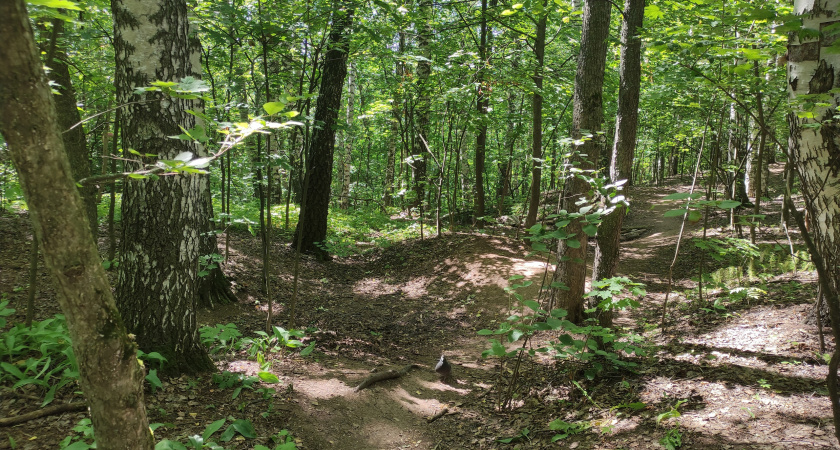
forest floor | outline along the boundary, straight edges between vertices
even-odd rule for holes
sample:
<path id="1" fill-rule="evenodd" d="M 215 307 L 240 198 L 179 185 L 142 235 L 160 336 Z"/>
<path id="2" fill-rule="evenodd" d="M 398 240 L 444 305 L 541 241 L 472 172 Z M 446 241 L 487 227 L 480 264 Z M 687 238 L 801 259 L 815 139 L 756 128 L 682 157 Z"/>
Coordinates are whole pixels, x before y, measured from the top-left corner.
<path id="1" fill-rule="evenodd" d="M 274 394 L 245 389 L 237 396 L 212 381 L 210 375 L 163 380 L 163 387 L 145 397 L 151 422 L 166 423 L 156 431 L 156 437 L 185 440 L 218 419 L 249 419 L 256 429 L 257 439 L 234 438 L 224 447 L 249 449 L 260 443 L 274 448 L 269 437 L 286 428 L 302 449 L 469 449 L 502 448 L 640 449 L 668 448 L 661 442 L 668 434 L 675 449 L 776 449 L 837 448 L 824 379 L 828 370 L 820 352 L 817 327 L 803 322 L 817 295 L 813 271 L 784 272 L 753 284 L 765 292 L 756 298 L 734 302 L 716 290 L 707 292 L 718 307 L 687 294 L 694 286 L 701 255 L 688 238 L 702 234 L 701 224 L 687 224 L 668 302 L 670 322 L 664 330 L 660 321 L 681 220 L 663 217 L 663 212 L 680 206 L 663 198 L 670 193 L 688 191 L 688 180 L 673 178 L 665 186 L 631 188 L 632 211 L 627 220 L 619 273 L 647 286 L 641 307 L 621 313 L 616 324 L 645 337 L 647 356 L 628 358 L 639 365 L 625 370 L 610 369 L 590 381 L 559 362 L 525 358 L 519 369 L 520 395 L 506 411 L 496 410 L 500 380 L 509 376 L 510 365 L 500 374 L 498 359 L 480 357 L 490 344 L 477 330 L 497 328 L 511 313 L 515 301 L 505 290 L 510 276 L 521 275 L 535 283 L 519 293 L 535 299 L 544 276 L 554 269 L 542 257 L 530 255 L 513 228 L 489 228 L 483 232 L 460 232 L 373 249 L 362 255 L 322 262 L 303 257 L 296 323 L 308 330 L 306 342 L 317 341 L 314 353 L 303 358 L 296 352 L 269 354 L 271 371 L 281 379 Z M 229 234 L 230 258 L 224 267 L 240 302 L 200 312 L 200 324 L 234 323 L 246 337 L 265 327 L 267 298 L 260 285 L 259 239 L 245 232 Z M 0 213 L 0 289 L 18 310 L 11 322 L 23 321 L 30 233 L 26 214 Z M 27 449 L 54 448 L 86 414 L 67 412 L 0 429 L 0 449 L 12 447 Z M 292 295 L 294 254 L 284 242 L 273 247 L 275 301 L 287 305 Z M 779 226 L 779 166 L 774 166 L 767 217 L 758 231 L 759 242 L 787 247 L 787 238 Z M 0 418 L 19 415 L 37 409 L 39 403 L 0 387 Z M 216 357 L 219 370 L 255 376 L 260 366 L 240 350 Z M 58 312 L 45 270 L 40 269 L 36 319 L 45 319 Z M 402 377 L 376 383 L 358 392 L 354 388 L 373 373 L 417 364 Z M 453 364 L 453 379 L 442 383 L 432 369 L 443 352 Z M 553 444 L 549 422 L 557 418 L 574 425 L 569 436 Z M 730 236 L 732 232 L 718 226 L 727 219 L 719 210 L 708 230 L 710 237 Z M 286 323 L 287 310 L 280 304 L 275 311 L 278 325 Z M 75 397 L 69 388 L 58 402 Z M 827 346 L 833 348 L 831 334 L 826 333 Z"/>

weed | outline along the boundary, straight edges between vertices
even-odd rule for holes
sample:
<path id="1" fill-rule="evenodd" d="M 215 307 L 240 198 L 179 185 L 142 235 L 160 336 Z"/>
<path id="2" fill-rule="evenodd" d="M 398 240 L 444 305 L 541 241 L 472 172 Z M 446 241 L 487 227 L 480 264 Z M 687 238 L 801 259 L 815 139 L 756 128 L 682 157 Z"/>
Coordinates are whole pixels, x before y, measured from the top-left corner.
<path id="1" fill-rule="evenodd" d="M 675 450 L 682 446 L 682 437 L 681 433 L 678 428 L 674 428 L 667 431 L 665 435 L 659 442 L 668 450 Z"/>
<path id="2" fill-rule="evenodd" d="M 557 419 L 549 423 L 550 430 L 560 432 L 553 436 L 551 440 L 553 442 L 564 439 L 567 437 L 583 432 L 591 427 L 590 423 L 586 422 L 580 422 L 570 423 Z"/>
<path id="3" fill-rule="evenodd" d="M 71 430 L 75 432 L 75 435 L 68 436 L 59 443 L 59 449 L 78 450 L 84 450 L 96 448 L 93 426 L 90 418 L 85 418 L 80 420 L 78 424 Z"/>

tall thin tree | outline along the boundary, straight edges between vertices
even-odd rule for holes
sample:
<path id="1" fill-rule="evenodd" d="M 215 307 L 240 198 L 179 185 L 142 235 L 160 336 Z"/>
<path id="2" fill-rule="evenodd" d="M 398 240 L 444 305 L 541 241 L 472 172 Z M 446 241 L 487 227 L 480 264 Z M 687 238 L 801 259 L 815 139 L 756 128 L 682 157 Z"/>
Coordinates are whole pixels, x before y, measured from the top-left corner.
<path id="1" fill-rule="evenodd" d="M 600 142 L 599 133 L 603 120 L 602 88 L 604 78 L 607 43 L 609 32 L 611 5 L 610 0 L 587 0 L 584 4 L 582 34 L 574 91 L 572 134 L 579 142 L 569 162 L 584 170 L 594 169 L 599 157 Z M 553 281 L 562 283 L 569 289 L 554 289 L 557 306 L 568 310 L 568 320 L 579 324 L 584 318 L 583 296 L 585 291 L 586 271 L 586 258 L 588 237 L 580 220 L 574 220 L 565 228 L 571 238 L 559 241 L 557 253 L 558 259 Z M 565 184 L 561 208 L 569 212 L 577 212 L 580 208 L 580 201 L 590 188 L 589 183 L 580 177 L 572 176 Z"/>

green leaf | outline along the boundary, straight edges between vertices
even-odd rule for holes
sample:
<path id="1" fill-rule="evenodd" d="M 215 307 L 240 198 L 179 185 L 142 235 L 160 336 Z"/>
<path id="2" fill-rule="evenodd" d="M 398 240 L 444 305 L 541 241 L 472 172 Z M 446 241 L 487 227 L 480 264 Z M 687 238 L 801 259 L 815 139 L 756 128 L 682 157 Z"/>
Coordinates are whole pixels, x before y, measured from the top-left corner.
<path id="1" fill-rule="evenodd" d="M 685 215 L 686 213 L 686 209 L 674 209 L 676 210 L 671 210 L 667 211 L 664 213 L 664 217 L 680 217 Z"/>
<path id="2" fill-rule="evenodd" d="M 732 200 L 725 200 L 720 202 L 719 207 L 722 209 L 732 209 L 737 207 L 741 205 L 741 202 Z"/>
<path id="3" fill-rule="evenodd" d="M 269 372 L 262 371 L 258 373 L 258 377 L 259 377 L 261 381 L 271 384 L 276 384 L 280 382 L 279 378 L 274 374 Z"/>
<path id="4" fill-rule="evenodd" d="M 534 311 L 537 312 L 541 309 L 539 303 L 533 300 L 527 300 L 523 302 L 524 305 L 530 308 Z"/>
<path id="5" fill-rule="evenodd" d="M 207 426 L 202 434 L 203 441 L 206 441 L 211 436 L 219 430 L 225 424 L 225 419 L 220 419 L 213 422 Z"/>
<path id="6" fill-rule="evenodd" d="M 234 421 L 232 425 L 241 436 L 251 439 L 256 438 L 256 433 L 254 428 L 251 422 L 243 419 L 239 419 Z"/>
<path id="7" fill-rule="evenodd" d="M 590 224 L 583 226 L 583 230 L 588 236 L 593 237 L 597 234 L 597 226 Z"/>
<path id="8" fill-rule="evenodd" d="M 576 249 L 581 247 L 581 245 L 580 241 L 571 239 L 565 242 L 565 243 L 567 247 Z"/>
<path id="9" fill-rule="evenodd" d="M 161 381 L 157 375 L 157 369 L 150 369 L 148 375 L 146 375 L 145 379 L 155 388 L 162 388 L 162 384 Z"/>
<path id="10" fill-rule="evenodd" d="M 67 0 L 27 0 L 28 3 L 35 5 L 58 9 L 66 9 L 71 10 L 82 11 L 83 9 L 75 2 Z"/>
<path id="11" fill-rule="evenodd" d="M 268 115 L 273 115 L 281 111 L 286 108 L 286 104 L 282 102 L 268 102 L 263 105 L 263 109 L 265 110 Z"/>
<path id="12" fill-rule="evenodd" d="M 476 332 L 478 333 L 476 334 L 484 336 L 489 335 L 491 335 L 495 333 L 491 330 L 487 329 L 483 329 Z"/>
<path id="13" fill-rule="evenodd" d="M 187 450 L 187 447 L 178 442 L 166 439 L 159 442 L 155 445 L 155 450 Z"/>
<path id="14" fill-rule="evenodd" d="M 658 6 L 654 5 L 649 5 L 644 8 L 644 15 L 645 17 L 653 20 L 660 19 L 664 17 L 663 13 Z"/>
<path id="15" fill-rule="evenodd" d="M 312 353 L 316 345 L 316 341 L 313 341 L 306 347 L 302 350 L 301 349 L 300 355 L 303 356 L 307 356 Z"/>

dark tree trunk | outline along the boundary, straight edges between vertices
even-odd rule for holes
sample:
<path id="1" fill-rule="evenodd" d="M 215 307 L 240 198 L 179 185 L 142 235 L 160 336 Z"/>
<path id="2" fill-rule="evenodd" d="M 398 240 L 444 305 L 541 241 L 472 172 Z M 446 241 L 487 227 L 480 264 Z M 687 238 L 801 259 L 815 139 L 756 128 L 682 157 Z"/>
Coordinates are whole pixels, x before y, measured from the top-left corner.
<path id="1" fill-rule="evenodd" d="M 430 89 L 428 80 L 431 72 L 431 54 L 430 45 L 432 37 L 432 30 L 430 21 L 432 20 L 432 0 L 421 0 L 419 4 L 421 23 L 415 25 L 419 30 L 417 41 L 419 53 L 424 59 L 418 61 L 416 70 L 417 88 L 417 96 L 414 115 L 416 118 L 412 149 L 412 168 L 416 198 L 412 206 L 420 206 L 422 215 L 425 198 L 425 193 L 427 166 L 427 150 L 430 119 Z M 422 217 L 421 218 L 421 237 L 422 235 Z"/>
<path id="2" fill-rule="evenodd" d="M 636 32 L 642 25 L 644 13 L 645 0 L 625 0 L 624 17 L 621 34 L 622 41 L 620 69 L 620 85 L 618 99 L 618 112 L 616 118 L 616 127 L 610 164 L 610 179 L 612 183 L 629 179 L 632 171 L 638 125 L 638 110 L 641 70 L 641 42 Z M 614 277 L 619 257 L 621 229 L 627 210 L 624 206 L 618 206 L 603 219 L 597 234 L 593 270 L 593 281 Z M 602 311 L 599 317 L 600 325 L 608 327 L 612 326 L 612 311 Z"/>
<path id="3" fill-rule="evenodd" d="M 76 94 L 73 87 L 66 55 L 63 50 L 64 46 L 60 44 L 64 23 L 64 19 L 54 19 L 53 24 L 56 43 L 54 48 L 49 52 L 55 56 L 47 64 L 51 69 L 50 76 L 59 85 L 55 87 L 59 95 L 54 96 L 55 104 L 66 153 L 70 162 L 75 181 L 91 176 L 89 155 L 87 149 L 84 128 L 80 125 L 70 129 L 81 121 L 76 99 Z M 89 222 L 94 240 L 98 238 L 97 199 L 95 186 L 90 185 L 79 188 L 85 207 L 85 215 Z"/>
<path id="4" fill-rule="evenodd" d="M 579 169 L 588 170 L 594 169 L 599 157 L 600 144 L 597 133 L 603 121 L 602 89 L 605 69 L 605 62 L 610 20 L 611 4 L 609 0 L 591 0 L 584 3 L 582 39 L 575 82 L 572 136 L 576 139 L 582 139 L 584 129 L 593 136 L 574 149 L 577 153 L 571 157 L 573 162 Z M 569 241 L 561 240 L 557 250 L 558 259 L 554 279 L 566 285 L 569 290 L 555 289 L 557 306 L 568 311 L 568 320 L 580 324 L 584 318 L 583 296 L 585 291 L 586 269 L 586 257 L 588 237 L 583 231 L 581 220 L 574 220 L 566 228 L 567 233 L 575 235 L 570 239 L 578 242 L 577 247 L 568 245 Z M 591 189 L 587 182 L 576 177 L 572 177 L 565 183 L 561 208 L 573 213 L 579 210 L 578 201 Z"/>
<path id="5" fill-rule="evenodd" d="M 213 246 L 206 243 L 211 217 L 208 175 L 178 175 L 162 177 L 158 180 L 132 179 L 125 181 L 122 200 L 122 233 L 118 282 L 116 290 L 119 308 L 128 330 L 137 336 L 137 344 L 146 352 L 158 351 L 168 360 L 163 370 L 170 373 L 196 373 L 215 369 L 198 337 L 195 312 L 200 296 L 202 280 L 198 277 L 199 259 L 203 251 L 217 252 L 213 236 Z M 165 97 L 156 93 L 134 94 L 136 88 L 150 85 L 155 80 L 178 81 L 186 77 L 199 75 L 198 44 L 190 38 L 186 1 L 129 2 L 113 0 L 117 76 L 116 81 L 118 103 L 124 104 L 143 99 L 144 103 L 127 105 L 123 111 L 123 147 L 155 155 L 160 159 L 172 159 L 181 152 L 191 152 L 197 156 L 206 156 L 205 148 L 195 143 L 166 137 L 181 134 L 180 127 L 189 130 L 196 126 L 196 118 L 185 110 L 201 110 L 201 102 Z"/>
<path id="6" fill-rule="evenodd" d="M 307 168 L 303 211 L 296 229 L 293 245 L 299 245 L 301 251 L 312 252 L 323 258 L 327 257 L 326 251 L 317 245 L 325 240 L 327 231 L 327 222 L 333 166 L 336 129 L 344 82 L 346 77 L 350 27 L 352 22 L 353 10 L 346 6 L 334 12 L 328 45 L 329 49 L 325 57 L 320 88 L 316 104 L 315 119 L 316 126 L 313 132 L 307 159 Z"/>
<path id="7" fill-rule="evenodd" d="M 75 186 L 69 162 L 64 152 L 63 141 L 53 100 L 36 46 L 24 2 L 20 0 L 0 1 L 0 61 L 4 61 L 0 68 L 0 131 L 9 147 L 33 221 L 35 234 L 42 245 L 45 263 L 53 278 L 59 303 L 66 318 L 80 374 L 80 384 L 88 403 L 99 448 L 110 449 L 127 447 L 151 450 L 154 445 L 143 402 L 143 373 L 137 362 L 135 345 L 128 336 L 114 302 L 109 284 L 83 213 L 83 204 Z"/>
<path id="8" fill-rule="evenodd" d="M 544 54 L 546 44 L 547 10 L 539 18 L 536 30 L 536 39 L 533 47 L 536 59 L 535 74 L 533 78 L 535 89 L 532 100 L 532 112 L 533 116 L 532 133 L 532 171 L 529 199 L 529 206 L 524 226 L 527 230 L 536 223 L 541 197 L 541 170 L 542 148 L 542 120 L 543 98 L 542 94 Z M 544 10 L 547 9 L 548 1 L 543 1 Z"/>
<path id="9" fill-rule="evenodd" d="M 484 181 L 485 159 L 488 126 L 487 121 L 487 116 L 489 105 L 490 87 L 486 80 L 489 64 L 490 50 L 488 46 L 487 5 L 487 0 L 481 0 L 481 21 L 479 51 L 479 67 L 476 81 L 479 87 L 478 97 L 476 105 L 479 121 L 476 139 L 475 162 L 475 172 L 476 176 L 475 189 L 474 214 L 476 226 L 483 226 L 484 222 L 481 218 L 485 215 L 485 194 Z"/>

